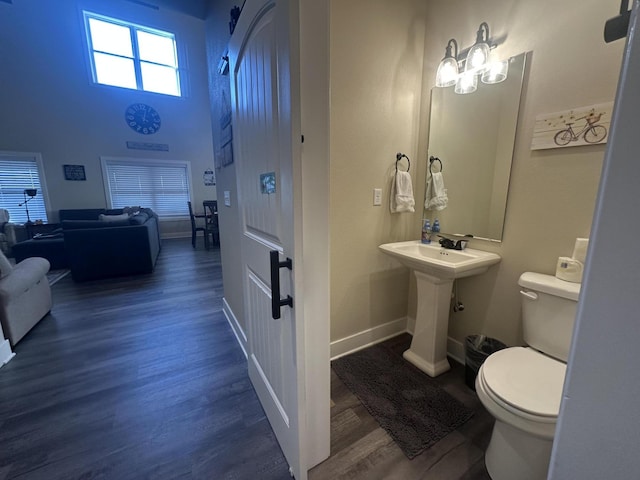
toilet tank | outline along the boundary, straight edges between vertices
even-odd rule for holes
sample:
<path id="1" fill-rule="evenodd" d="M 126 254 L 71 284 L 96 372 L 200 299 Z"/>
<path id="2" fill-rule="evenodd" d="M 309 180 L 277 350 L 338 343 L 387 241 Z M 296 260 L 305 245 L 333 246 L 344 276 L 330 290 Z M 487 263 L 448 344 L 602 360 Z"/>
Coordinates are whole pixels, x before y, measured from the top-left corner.
<path id="1" fill-rule="evenodd" d="M 530 272 L 525 272 L 520 277 L 518 283 L 521 287 L 523 334 L 525 342 L 531 347 L 546 354 L 565 362 L 567 361 L 576 314 L 578 298 L 581 284 L 564 281 L 559 279 L 554 276 Z"/>

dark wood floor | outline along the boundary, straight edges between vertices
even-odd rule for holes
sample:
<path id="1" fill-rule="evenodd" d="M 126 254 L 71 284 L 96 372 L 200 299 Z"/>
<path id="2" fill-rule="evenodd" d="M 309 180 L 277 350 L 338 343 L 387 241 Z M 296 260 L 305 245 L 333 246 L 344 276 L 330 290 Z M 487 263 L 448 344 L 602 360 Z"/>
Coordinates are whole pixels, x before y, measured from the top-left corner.
<path id="1" fill-rule="evenodd" d="M 16 347 L 17 356 L 0 370 L 0 480 L 13 479 L 108 479 L 229 479 L 284 480 L 289 478 L 287 465 L 247 377 L 246 361 L 221 311 L 222 281 L 219 250 L 191 249 L 190 239 L 165 240 L 154 274 L 76 284 L 69 275 L 53 286 L 54 306 L 52 314 L 41 321 Z M 332 456 L 310 472 L 310 479 L 408 479 L 487 479 L 482 453 L 487 445 L 493 420 L 463 382 L 464 369 L 456 364 L 451 372 L 437 378 L 444 388 L 477 413 L 468 423 L 413 460 L 408 460 L 342 382 L 332 374 Z M 401 352 L 410 337 L 404 336 L 391 340 Z"/>
<path id="2" fill-rule="evenodd" d="M 222 281 L 219 250 L 192 249 L 189 239 L 165 240 L 154 274 L 75 284 L 69 275 L 53 286 L 54 307 L 51 315 L 42 320 L 16 347 L 16 357 L 0 370 L 0 480 L 11 479 L 118 479 L 289 479 L 287 466 L 247 376 L 246 361 L 221 311 Z"/>
<path id="3" fill-rule="evenodd" d="M 408 459 L 387 433 L 377 423 L 355 396 L 332 371 L 331 382 L 331 457 L 310 471 L 310 480 L 341 479 L 364 480 L 457 480 L 490 480 L 484 465 L 484 453 L 489 441 L 493 424 L 493 418 L 480 403 L 475 393 L 464 384 L 464 367 L 452 361 L 452 370 L 435 379 L 445 390 L 475 412 L 474 416 L 461 427 L 412 460 Z M 399 355 L 410 346 L 411 335 L 405 334 L 386 341 Z"/>

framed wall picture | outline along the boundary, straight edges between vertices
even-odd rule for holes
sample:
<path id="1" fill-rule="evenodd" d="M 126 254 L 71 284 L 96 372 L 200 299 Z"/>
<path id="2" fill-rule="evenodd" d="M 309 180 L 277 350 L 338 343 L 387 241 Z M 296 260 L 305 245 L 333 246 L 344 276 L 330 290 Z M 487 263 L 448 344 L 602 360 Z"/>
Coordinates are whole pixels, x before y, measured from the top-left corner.
<path id="1" fill-rule="evenodd" d="M 64 165 L 64 174 L 66 180 L 75 181 L 85 181 L 86 179 L 85 170 L 83 165 Z"/>
<path id="2" fill-rule="evenodd" d="M 607 142 L 613 108 L 613 102 L 591 105 L 553 113 L 537 116 L 532 140 L 531 149 L 534 150 L 602 144 Z"/>

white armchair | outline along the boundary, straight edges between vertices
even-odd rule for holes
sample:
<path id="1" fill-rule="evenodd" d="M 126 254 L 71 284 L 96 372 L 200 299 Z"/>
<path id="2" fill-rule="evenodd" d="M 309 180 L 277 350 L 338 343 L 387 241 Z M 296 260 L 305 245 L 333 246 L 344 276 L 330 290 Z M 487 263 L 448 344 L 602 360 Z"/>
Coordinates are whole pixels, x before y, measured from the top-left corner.
<path id="1" fill-rule="evenodd" d="M 52 300 L 50 286 L 46 275 L 50 267 L 49 261 L 43 258 L 35 257 L 26 259 L 16 265 L 12 266 L 8 259 L 0 251 L 0 323 L 5 334 L 13 347 L 51 310 Z"/>

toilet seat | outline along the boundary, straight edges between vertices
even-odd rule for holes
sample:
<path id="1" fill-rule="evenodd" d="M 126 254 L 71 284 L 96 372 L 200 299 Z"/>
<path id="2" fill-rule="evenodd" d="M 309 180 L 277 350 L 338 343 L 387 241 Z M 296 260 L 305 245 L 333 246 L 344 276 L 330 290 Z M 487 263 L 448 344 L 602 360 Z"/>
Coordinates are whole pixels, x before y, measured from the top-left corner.
<path id="1" fill-rule="evenodd" d="M 496 403 L 513 414 L 531 421 L 543 423 L 556 423 L 559 411 L 566 368 L 566 364 L 547 356 L 530 348 L 520 347 L 511 347 L 497 352 L 488 357 L 481 367 L 480 381 L 483 385 L 485 393 Z"/>

